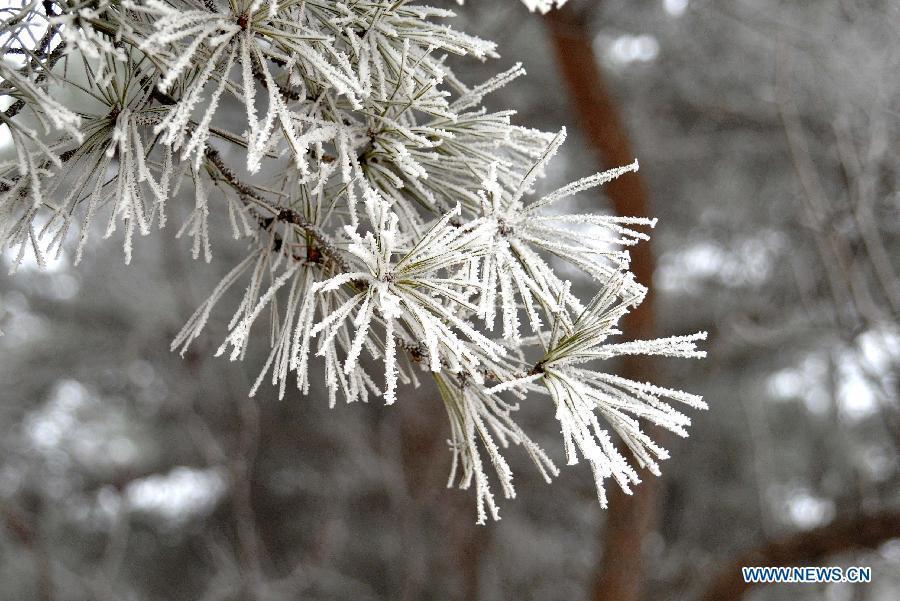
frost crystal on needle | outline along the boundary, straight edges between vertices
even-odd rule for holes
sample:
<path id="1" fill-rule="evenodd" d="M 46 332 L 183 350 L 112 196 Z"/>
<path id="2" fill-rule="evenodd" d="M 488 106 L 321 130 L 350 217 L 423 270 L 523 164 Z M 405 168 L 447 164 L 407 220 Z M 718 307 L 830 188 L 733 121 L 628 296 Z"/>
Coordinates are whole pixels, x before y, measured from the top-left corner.
<path id="1" fill-rule="evenodd" d="M 641 429 L 651 423 L 683 436 L 690 421 L 683 407 L 704 408 L 700 397 L 607 373 L 608 361 L 625 354 L 700 357 L 699 334 L 648 341 L 620 341 L 618 323 L 647 293 L 629 272 L 629 248 L 646 240 L 656 220 L 564 212 L 563 200 L 638 170 L 637 161 L 538 195 L 535 189 L 566 137 L 513 124 L 513 110 L 488 111 L 484 97 L 525 73 L 520 64 L 473 86 L 447 66 L 447 53 L 480 60 L 497 57 L 494 43 L 455 30 L 446 23 L 453 13 L 412 2 L 280 2 L 256 0 L 103 0 L 88 7 L 49 2 L 59 14 L 44 15 L 39 2 L 13 2 L 3 13 L 2 54 L 23 59 L 0 62 L 1 94 L 10 100 L 1 118 L 13 141 L 13 160 L 0 166 L 0 244 L 12 251 L 16 265 L 32 252 L 40 264 L 72 243 L 77 262 L 96 237 L 121 237 L 126 263 L 140 250 L 135 240 L 176 220 L 173 236 L 186 239 L 193 257 L 214 264 L 222 259 L 213 245 L 231 237 L 246 250 L 171 342 L 183 354 L 210 324 L 214 309 L 237 290 L 239 299 L 216 354 L 243 361 L 252 345 L 268 346 L 250 395 L 273 385 L 283 399 L 292 385 L 302 396 L 323 385 L 331 404 L 381 398 L 387 404 L 404 401 L 406 389 L 433 380 L 426 394 L 439 396 L 448 411 L 453 468 L 447 484 L 475 490 L 478 523 L 500 518 L 488 473 L 492 471 L 504 497 L 514 498 L 513 473 L 504 455 L 510 443 L 522 448 L 548 482 L 559 471 L 552 459 L 515 420 L 522 403 L 540 404 L 559 421 L 566 462 L 588 461 L 604 505 L 609 478 L 626 490 L 639 481 L 638 466 L 655 473 L 666 452 Z M 562 260 L 598 292 L 583 299 L 558 272 Z M 524 0 L 529 9 L 545 12 L 564 0 Z"/>

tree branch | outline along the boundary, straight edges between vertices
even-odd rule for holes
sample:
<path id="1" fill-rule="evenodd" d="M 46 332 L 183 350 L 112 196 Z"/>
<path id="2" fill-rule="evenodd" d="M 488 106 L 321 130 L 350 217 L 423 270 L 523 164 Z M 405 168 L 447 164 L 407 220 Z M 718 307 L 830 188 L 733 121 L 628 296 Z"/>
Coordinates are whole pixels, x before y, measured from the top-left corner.
<path id="1" fill-rule="evenodd" d="M 796 533 L 749 550 L 737 556 L 723 568 L 700 597 L 699 601 L 739 600 L 754 584 L 745 582 L 742 576 L 741 566 L 788 566 L 818 562 L 832 555 L 859 549 L 873 549 L 890 539 L 900 537 L 900 511 L 887 511 L 881 513 L 838 519 L 829 524 L 812 530 Z"/>
<path id="2" fill-rule="evenodd" d="M 550 11 L 544 18 L 562 75 L 581 128 L 603 169 L 632 163 L 634 156 L 628 134 L 616 108 L 616 101 L 606 87 L 602 72 L 594 57 L 591 35 L 573 2 L 569 2 L 561 9 Z M 611 487 L 608 514 L 600 543 L 601 551 L 600 563 L 595 573 L 592 596 L 599 601 L 637 601 L 641 596 L 644 579 L 643 541 L 654 528 L 659 516 L 658 498 L 660 485 L 657 478 L 649 476 L 636 488 L 633 495 L 627 495 L 618 487 Z M 632 260 L 631 269 L 638 281 L 648 287 L 646 299 L 623 318 L 623 332 L 633 338 L 652 338 L 654 329 L 652 282 L 654 263 L 650 243 L 645 242 L 630 249 Z M 620 216 L 649 217 L 649 201 L 647 187 L 639 173 L 629 173 L 611 182 L 604 188 L 615 213 Z M 621 376 L 638 381 L 647 381 L 653 372 L 652 362 L 646 357 L 623 357 L 620 368 Z M 652 428 L 651 436 L 658 439 L 661 433 L 659 428 Z"/>
<path id="3" fill-rule="evenodd" d="M 320 228 L 311 222 L 303 215 L 289 208 L 274 207 L 251 186 L 239 179 L 232 169 L 223 161 L 219 152 L 211 147 L 206 147 L 205 156 L 231 187 L 244 199 L 250 199 L 259 203 L 272 213 L 275 220 L 292 224 L 302 229 L 313 238 L 322 253 L 342 271 L 350 272 L 350 265 L 342 255 L 340 251 Z"/>
<path id="4" fill-rule="evenodd" d="M 46 58 L 47 62 L 46 66 L 36 78 L 34 83 L 39 84 L 43 82 L 54 67 L 56 63 L 64 54 L 66 49 L 66 42 L 61 42 L 48 56 L 47 51 L 58 31 L 58 26 L 51 26 L 38 43 L 38 47 L 34 53 L 30 65 L 30 70 L 34 70 L 39 63 L 40 59 Z M 18 114 L 26 105 L 26 102 L 20 98 L 7 108 L 4 112 L 5 118 L 11 118 Z"/>

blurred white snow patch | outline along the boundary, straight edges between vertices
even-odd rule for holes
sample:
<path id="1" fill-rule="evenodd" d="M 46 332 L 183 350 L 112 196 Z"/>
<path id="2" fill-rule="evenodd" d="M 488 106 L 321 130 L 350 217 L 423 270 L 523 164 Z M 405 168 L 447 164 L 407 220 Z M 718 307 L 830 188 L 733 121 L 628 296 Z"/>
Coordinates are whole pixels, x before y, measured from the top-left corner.
<path id="1" fill-rule="evenodd" d="M 82 384 L 76 380 L 66 379 L 58 382 L 52 395 L 43 410 L 29 414 L 25 421 L 25 430 L 28 438 L 35 447 L 43 451 L 47 451 L 59 446 L 77 423 L 77 413 L 85 404 L 88 398 L 88 392 Z"/>
<path id="2" fill-rule="evenodd" d="M 815 354 L 811 354 L 803 359 L 797 366 L 782 369 L 769 376 L 766 383 L 770 398 L 777 401 L 802 401 L 809 412 L 818 415 L 825 415 L 833 405 L 828 387 L 829 365 L 825 357 Z"/>
<path id="3" fill-rule="evenodd" d="M 854 597 L 854 585 L 846 582 L 830 582 L 825 585 L 823 601 L 853 601 Z"/>
<path id="4" fill-rule="evenodd" d="M 45 257 L 45 264 L 41 267 L 32 251 L 26 252 L 20 263 L 16 266 L 19 248 L 4 248 L 0 253 L 0 264 L 9 272 L 15 271 L 30 276 L 28 283 L 40 294 L 58 300 L 69 300 L 76 296 L 80 288 L 79 280 L 75 277 L 68 254 L 64 249 L 57 254 L 49 252 Z"/>
<path id="5" fill-rule="evenodd" d="M 665 11 L 669 14 L 676 17 L 682 15 L 686 10 L 689 4 L 689 0 L 663 0 L 663 6 Z"/>
<path id="6" fill-rule="evenodd" d="M 797 365 L 780 369 L 767 378 L 766 386 L 771 398 L 777 401 L 801 400 L 812 414 L 825 414 L 834 404 L 842 419 L 849 421 L 859 421 L 875 415 L 880 409 L 879 395 L 884 395 L 882 388 L 889 391 L 892 360 L 889 349 L 890 343 L 877 342 L 884 339 L 883 334 L 868 332 L 861 336 L 855 345 L 840 349 L 810 354 Z"/>
<path id="7" fill-rule="evenodd" d="M 546 13 L 555 7 L 562 7 L 567 0 L 522 0 L 531 12 L 538 11 L 542 13 Z"/>
<path id="8" fill-rule="evenodd" d="M 886 560 L 894 562 L 900 562 L 900 538 L 894 538 L 887 541 L 879 547 L 879 554 Z"/>
<path id="9" fill-rule="evenodd" d="M 48 331 L 46 321 L 40 316 L 30 310 L 27 297 L 16 289 L 8 293 L 0 293 L 0 322 L 3 328 L 3 334 L 0 338 L 0 342 L 13 346 L 26 341 L 32 342 L 45 335 Z"/>
<path id="10" fill-rule="evenodd" d="M 166 475 L 153 475 L 130 482 L 123 493 L 130 510 L 154 515 L 170 523 L 180 524 L 195 518 L 205 516 L 212 512 L 227 490 L 227 479 L 223 471 L 215 468 L 200 469 L 182 466 L 177 466 Z"/>
<path id="11" fill-rule="evenodd" d="M 890 391 L 896 388 L 896 376 L 900 362 L 900 334 L 894 326 L 886 326 L 876 330 L 869 330 L 859 335 L 853 345 L 840 353 L 838 367 L 839 377 L 838 400 L 841 412 L 844 417 L 854 420 L 864 419 L 878 413 L 882 400 L 889 402 Z"/>
<path id="12" fill-rule="evenodd" d="M 98 477 L 113 477 L 123 469 L 146 470 L 152 463 L 157 450 L 156 445 L 129 409 L 127 404 L 115 398 L 106 400 L 74 379 L 60 379 L 45 402 L 26 416 L 23 423 L 24 433 L 32 449 L 41 455 L 52 471 L 62 474 L 76 465 L 88 470 Z"/>
<path id="13" fill-rule="evenodd" d="M 900 332 L 897 328 L 885 327 L 884 329 L 867 331 L 860 335 L 857 343 L 862 354 L 862 359 L 867 362 L 877 373 L 885 373 L 900 362 Z"/>
<path id="14" fill-rule="evenodd" d="M 608 62 L 614 65 L 626 65 L 639 62 L 651 62 L 659 56 L 660 46 L 656 37 L 649 34 L 625 34 L 611 37 L 607 34 L 601 33 L 594 38 L 593 45 L 595 55 L 602 57 Z"/>
<path id="15" fill-rule="evenodd" d="M 787 518 L 794 525 L 802 529 L 810 529 L 825 524 L 833 519 L 835 512 L 834 504 L 831 500 L 817 496 L 802 488 L 798 488 L 791 491 L 786 500 Z"/>
<path id="16" fill-rule="evenodd" d="M 892 447 L 871 445 L 861 450 L 858 457 L 858 463 L 872 480 L 879 482 L 886 481 L 895 474 L 898 466 L 898 456 Z"/>
<path id="17" fill-rule="evenodd" d="M 714 281 L 730 288 L 760 285 L 765 282 L 772 272 L 776 259 L 776 255 L 787 243 L 783 235 L 775 230 L 760 231 L 756 235 L 732 242 L 727 246 L 711 240 L 703 240 L 690 245 L 682 250 L 664 253 L 660 258 L 655 280 L 658 286 L 668 290 L 681 290 L 688 291 L 697 289 L 702 281 Z"/>
<path id="18" fill-rule="evenodd" d="M 859 420 L 878 412 L 878 402 L 872 381 L 864 373 L 856 355 L 850 352 L 843 352 L 838 366 L 839 380 L 837 394 L 838 405 L 842 416 L 852 420 Z"/>
<path id="19" fill-rule="evenodd" d="M 625 35 L 617 37 L 610 47 L 609 52 L 612 59 L 622 63 L 645 62 L 650 62 L 657 58 L 660 48 L 659 43 L 654 36 L 646 34 L 638 35 Z"/>
<path id="20" fill-rule="evenodd" d="M 538 11 L 544 14 L 555 8 L 561 8 L 568 0 L 522 0 L 526 7 L 533 12 Z M 458 5 L 465 5 L 465 0 L 456 0 Z"/>
<path id="21" fill-rule="evenodd" d="M 805 386 L 804 379 L 801 374 L 797 369 L 787 368 L 777 372 L 769 377 L 767 381 L 767 386 L 770 393 L 776 400 L 791 400 L 801 397 Z"/>

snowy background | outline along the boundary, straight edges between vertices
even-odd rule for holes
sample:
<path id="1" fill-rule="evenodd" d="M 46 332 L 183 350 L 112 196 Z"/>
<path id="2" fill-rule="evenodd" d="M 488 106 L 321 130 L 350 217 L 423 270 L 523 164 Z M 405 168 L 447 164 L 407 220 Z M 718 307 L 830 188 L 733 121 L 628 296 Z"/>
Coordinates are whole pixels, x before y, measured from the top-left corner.
<path id="1" fill-rule="evenodd" d="M 645 600 L 700 599 L 715 577 L 747 551 L 862 516 L 900 511 L 900 435 L 898 302 L 900 169 L 896 148 L 900 126 L 900 7 L 888 0 L 610 0 L 571 3 L 631 139 L 658 223 L 652 243 L 657 336 L 709 330 L 706 362 L 657 361 L 656 383 L 704 395 L 712 410 L 696 415 L 689 440 L 674 440 L 649 517 L 654 524 L 640 546 Z M 277 401 L 273 389 L 245 397 L 261 358 L 239 365 L 211 357 L 220 339 L 210 333 L 183 359 L 167 351 L 171 338 L 241 252 L 222 241 L 212 268 L 190 260 L 189 242 L 158 236 L 143 239 L 128 269 L 115 243 L 94 244 L 77 270 L 66 256 L 43 271 L 27 264 L 16 276 L 0 275 L 0 545 L 0 599 L 119 600 L 367 599 L 508 600 L 588 599 L 599 573 L 611 515 L 598 507 L 587 467 L 566 468 L 552 486 L 545 485 L 520 453 L 511 452 L 519 497 L 501 504 L 502 521 L 477 528 L 472 494 L 444 488 L 449 466 L 448 429 L 437 392 L 428 386 L 402 396 L 397 406 L 340 404 L 330 411 L 320 394 Z M 470 0 L 455 19 L 457 28 L 498 41 L 502 59 L 485 64 L 453 64 L 474 83 L 521 60 L 529 73 L 489 99 L 491 109 L 516 108 L 518 123 L 550 130 L 567 125 L 571 136 L 542 187 L 547 190 L 602 168 L 580 128 L 544 19 L 511 0 Z M 838 544 L 838 553 L 803 559 L 803 564 L 872 566 L 874 583 L 757 587 L 746 598 L 760 600 L 895 601 L 900 595 L 900 538 L 884 537 L 864 550 Z M 547 406 L 523 406 L 523 423 L 559 459 L 558 427 Z M 586 194 L 578 208 L 606 208 L 603 196 Z"/>

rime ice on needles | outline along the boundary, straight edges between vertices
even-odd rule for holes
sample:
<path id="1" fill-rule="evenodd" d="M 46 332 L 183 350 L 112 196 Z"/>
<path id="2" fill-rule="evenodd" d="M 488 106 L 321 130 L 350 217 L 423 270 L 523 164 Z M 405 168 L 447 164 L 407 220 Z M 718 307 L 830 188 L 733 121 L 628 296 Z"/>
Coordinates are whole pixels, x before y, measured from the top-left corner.
<path id="1" fill-rule="evenodd" d="M 589 462 L 593 471 L 601 505 L 606 506 L 605 479 L 613 477 L 626 493 L 630 493 L 630 485 L 641 482 L 638 474 L 616 447 L 598 417 L 616 433 L 629 449 L 640 467 L 646 467 L 655 475 L 660 474 L 657 461 L 668 458 L 667 452 L 652 441 L 641 429 L 639 420 L 644 420 L 683 436 L 691 420 L 663 399 L 702 409 L 707 407 L 698 396 L 634 381 L 578 366 L 595 359 L 608 359 L 624 355 L 663 355 L 673 357 L 703 358 L 706 352 L 697 350 L 696 341 L 706 339 L 705 333 L 646 341 L 636 341 L 623 344 L 609 344 L 608 338 L 618 333 L 615 326 L 634 301 L 627 291 L 630 274 L 616 273 L 572 322 L 562 309 L 553 324 L 551 336 L 546 353 L 534 367 L 556 407 L 556 417 L 561 425 L 567 459 L 570 465 L 577 463 L 579 454 Z"/>
<path id="2" fill-rule="evenodd" d="M 499 519 L 499 511 L 490 488 L 487 474 L 479 447 L 483 449 L 494 468 L 506 498 L 515 498 L 515 490 L 512 482 L 513 474 L 501 451 L 511 442 L 524 448 L 547 483 L 558 474 L 558 469 L 540 446 L 532 440 L 514 420 L 513 415 L 518 407 L 504 401 L 497 396 L 475 387 L 461 387 L 439 374 L 434 377 L 451 420 L 451 447 L 453 458 L 448 488 L 457 483 L 460 488 L 467 489 L 475 482 L 478 524 L 485 523 L 488 510 L 494 520 Z"/>
<path id="3" fill-rule="evenodd" d="M 14 160 L 0 167 L 0 245 L 12 249 L 18 263 L 31 251 L 42 264 L 45 256 L 73 243 L 77 261 L 94 234 L 122 235 L 126 263 L 138 249 L 133 240 L 176 219 L 175 237 L 187 238 L 193 257 L 214 263 L 211 241 L 232 236 L 248 249 L 186 323 L 171 345 L 183 354 L 204 332 L 218 305 L 243 288 L 217 354 L 244 361 L 253 345 L 269 347 L 250 394 L 257 394 L 268 380 L 284 398 L 291 380 L 305 396 L 320 373 L 330 400 L 402 402 L 401 385 L 419 386 L 421 375 L 434 380 L 450 417 L 451 486 L 474 487 L 478 522 L 500 518 L 488 475 L 490 463 L 503 496 L 514 497 L 513 475 L 503 451 L 511 443 L 521 446 L 547 481 L 559 472 L 553 462 L 514 420 L 522 402 L 555 407 L 569 464 L 585 457 L 593 470 L 601 503 L 605 503 L 604 481 L 611 476 L 626 490 L 639 479 L 626 454 L 655 473 L 665 452 L 640 429 L 648 421 L 684 436 L 689 420 L 677 405 L 704 407 L 699 397 L 603 373 L 603 361 L 627 354 L 697 357 L 700 335 L 634 342 L 616 341 L 618 319 L 642 301 L 646 289 L 628 273 L 628 248 L 645 240 L 656 220 L 563 212 L 560 201 L 637 170 L 637 162 L 588 177 L 538 197 L 534 187 L 566 137 L 513 125 L 514 110 L 487 111 L 484 97 L 525 73 L 518 63 L 481 84 L 471 85 L 449 68 L 443 56 L 450 53 L 481 60 L 496 56 L 495 45 L 447 26 L 449 11 L 395 1 L 129 0 L 78 5 L 52 0 L 44 3 L 22 1 L 2 10 L 2 51 L 22 61 L 0 61 L 0 92 L 13 103 L 0 118 L 12 134 Z M 600 292 L 586 304 L 554 270 L 558 259 L 582 271 Z M 529 9 L 547 11 L 563 0 L 524 0 Z M 368 375 L 369 363 L 381 363 L 385 377 Z M 625 453 L 616 448 L 613 433 L 625 443 Z"/>
<path id="4" fill-rule="evenodd" d="M 351 241 L 348 250 L 363 270 L 339 275 L 314 286 L 311 292 L 326 293 L 349 281 L 362 289 L 334 312 L 313 326 L 310 335 L 324 334 L 324 347 L 318 354 L 325 354 L 345 319 L 352 319 L 356 331 L 342 371 L 347 375 L 354 371 L 374 318 L 379 317 L 384 325 L 385 400 L 388 405 L 396 401 L 397 371 L 397 346 L 395 336 L 407 335 L 411 340 L 423 340 L 431 371 L 440 372 L 445 365 L 450 372 L 472 374 L 480 381 L 478 369 L 482 355 L 495 360 L 505 352 L 503 348 L 480 333 L 459 315 L 457 307 L 474 310 L 464 294 L 472 283 L 453 274 L 453 268 L 471 261 L 485 251 L 485 229 L 481 227 L 455 227 L 449 222 L 461 213 L 459 207 L 443 216 L 420 238 L 405 245 L 400 244 L 399 218 L 375 190 L 365 191 L 365 209 L 373 230 L 361 235 L 353 228 L 347 227 L 347 235 Z M 404 329 L 398 333 L 398 322 Z"/>
<path id="5" fill-rule="evenodd" d="M 605 282 L 614 274 L 628 267 L 629 256 L 619 247 L 628 247 L 648 238 L 646 234 L 632 228 L 643 226 L 654 227 L 655 220 L 597 215 L 542 214 L 539 210 L 580 192 L 599 186 L 624 174 L 638 169 L 637 161 L 630 165 L 599 173 L 568 185 L 527 204 L 523 200 L 524 195 L 563 142 L 566 134 L 564 128 L 550 143 L 544 153 L 512 190 L 506 190 L 498 181 L 497 170 L 492 167 L 480 193 L 482 219 L 492 227 L 493 250 L 481 259 L 478 270 L 480 291 L 479 314 L 488 329 L 492 331 L 497 304 L 502 308 L 503 336 L 508 339 L 519 340 L 519 307 L 515 299 L 521 300 L 533 333 L 540 333 L 542 325 L 540 314 L 557 312 L 556 301 L 565 287 L 550 265 L 535 250 L 543 250 L 570 263 L 598 281 Z M 633 296 L 633 304 L 640 303 L 645 289 L 632 280 L 628 280 L 622 292 Z M 588 237 L 566 224 L 586 224 L 598 230 Z M 565 293 L 562 302 L 576 311 L 582 306 L 573 295 Z"/>

